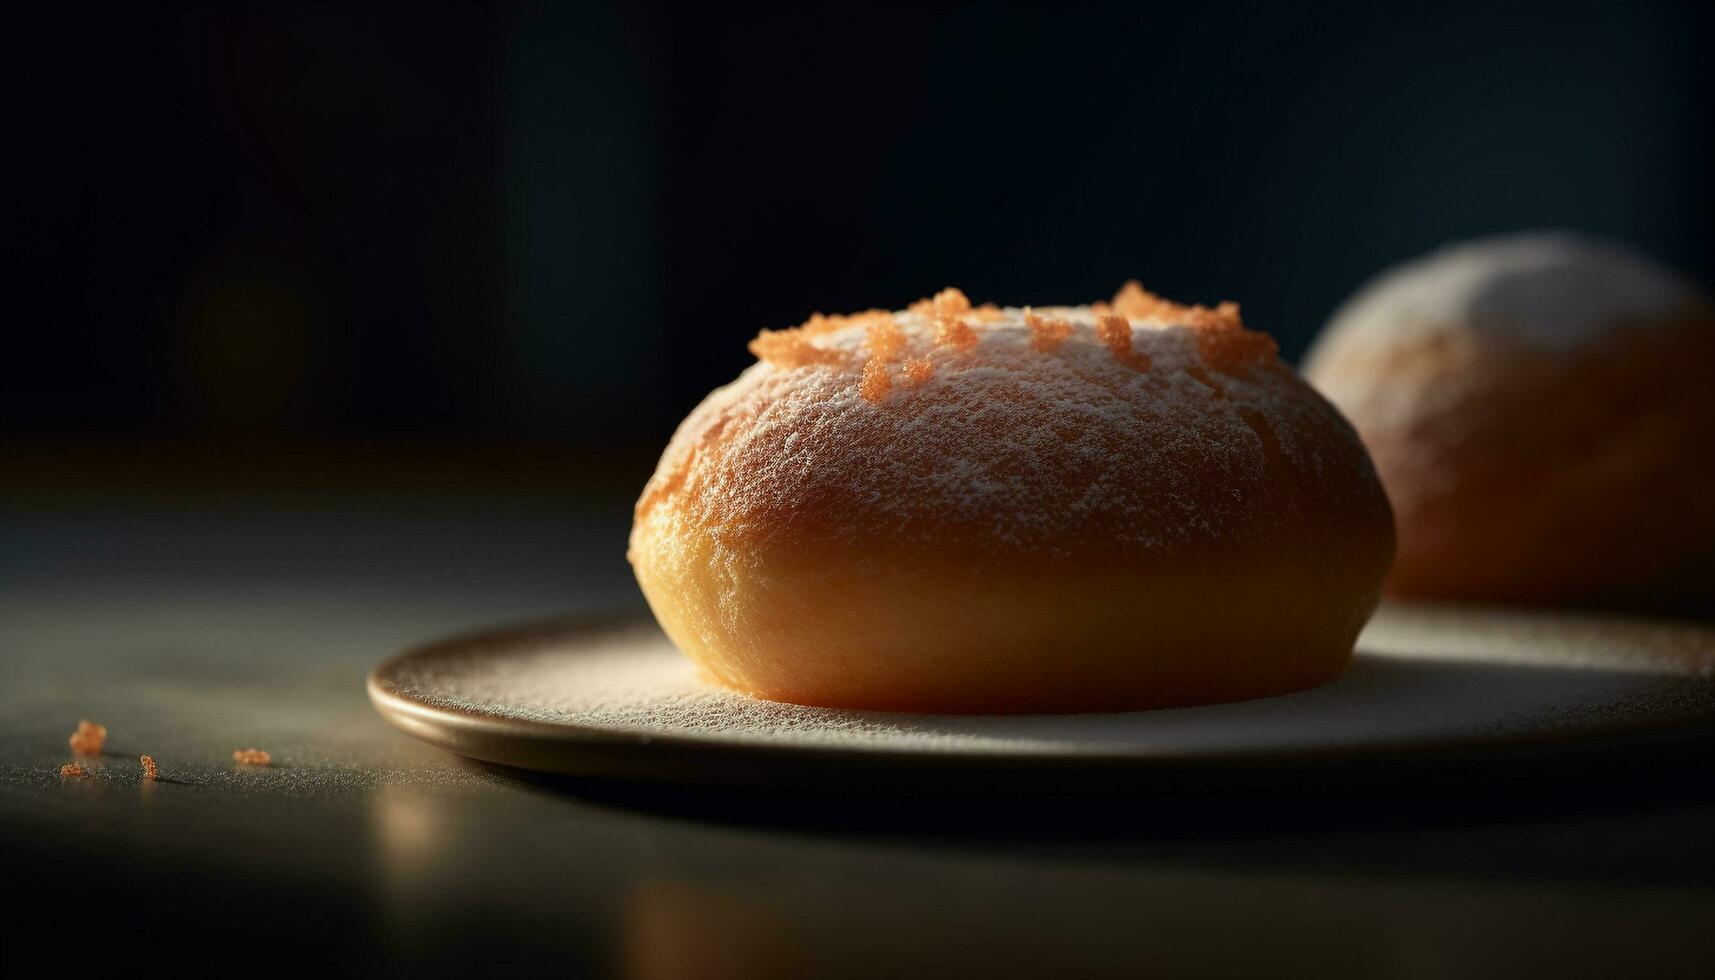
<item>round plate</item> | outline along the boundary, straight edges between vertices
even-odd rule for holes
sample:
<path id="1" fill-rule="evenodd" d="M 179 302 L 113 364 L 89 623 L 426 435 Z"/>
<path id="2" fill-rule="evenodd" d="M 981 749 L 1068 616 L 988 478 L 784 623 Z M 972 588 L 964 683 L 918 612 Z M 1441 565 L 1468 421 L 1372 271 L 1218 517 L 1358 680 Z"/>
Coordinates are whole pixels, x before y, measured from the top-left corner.
<path id="1" fill-rule="evenodd" d="M 587 618 L 532 625 L 448 640 L 408 651 L 377 666 L 369 678 L 369 696 L 385 719 L 423 741 L 478 759 L 554 773 L 709 783 L 858 783 L 900 781 L 943 786 L 962 777 L 1112 786 L 1098 776 L 1252 782 L 1260 778 L 1298 779 L 1315 767 L 1509 759 L 1591 754 L 1595 751 L 1715 735 L 1715 627 L 1569 614 L 1385 605 L 1363 633 L 1353 665 L 1338 680 L 1306 692 L 1239 703 L 1129 713 L 1009 716 L 927 715 L 823 709 L 758 700 L 706 681 L 647 618 Z"/>

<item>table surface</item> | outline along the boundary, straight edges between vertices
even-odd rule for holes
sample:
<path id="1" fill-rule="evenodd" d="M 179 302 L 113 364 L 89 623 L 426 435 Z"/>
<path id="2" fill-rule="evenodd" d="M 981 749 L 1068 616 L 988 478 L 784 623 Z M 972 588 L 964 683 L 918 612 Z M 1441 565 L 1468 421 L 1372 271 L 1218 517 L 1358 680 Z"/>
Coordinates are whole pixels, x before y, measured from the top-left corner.
<path id="1" fill-rule="evenodd" d="M 789 786 L 736 792 L 554 779 L 475 764 L 417 743 L 383 723 L 364 697 L 364 674 L 383 655 L 439 635 L 522 619 L 639 606 L 624 560 L 625 514 L 612 508 L 499 517 L 472 506 L 439 513 L 33 512 L 0 518 L 0 856 L 10 911 L 0 966 L 53 962 L 130 971 L 152 956 L 182 972 L 294 969 L 437 972 L 544 967 L 574 974 L 641 977 L 1175 975 L 1307 974 L 1415 977 L 1527 975 L 1703 976 L 1715 906 L 1715 780 L 1706 756 L 1630 759 L 1624 766 L 1543 779 L 1444 778 L 1428 784 L 1283 787 L 1266 792 L 1163 792 L 1132 785 L 1073 795 L 1021 795 L 1003 781 L 966 796 L 811 793 Z M 108 745 L 85 779 L 61 780 L 67 736 L 81 717 L 107 725 Z M 231 751 L 251 746 L 273 753 L 268 768 L 234 766 Z M 158 759 L 162 779 L 142 782 L 137 757 Z"/>

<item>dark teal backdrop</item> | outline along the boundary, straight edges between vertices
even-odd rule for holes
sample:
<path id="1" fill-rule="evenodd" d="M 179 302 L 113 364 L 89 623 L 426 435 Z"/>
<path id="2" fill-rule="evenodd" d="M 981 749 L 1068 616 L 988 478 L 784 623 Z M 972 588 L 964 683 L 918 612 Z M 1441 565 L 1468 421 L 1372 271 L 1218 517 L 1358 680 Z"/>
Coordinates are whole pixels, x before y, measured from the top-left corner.
<path id="1" fill-rule="evenodd" d="M 9 34 L 6 264 L 14 299 L 0 371 L 0 435 L 197 438 L 204 434 L 656 445 L 689 404 L 747 364 L 747 337 L 820 311 L 900 304 L 949 283 L 999 302 L 1079 301 L 1106 294 L 1128 275 L 1183 300 L 1235 299 L 1294 356 L 1341 297 L 1377 268 L 1454 238 L 1550 224 L 1624 238 L 1710 282 L 1713 273 L 1711 4 L 1453 3 L 1427 4 L 780 4 L 776 8 L 654 4 L 173 5 L 30 14 Z"/>

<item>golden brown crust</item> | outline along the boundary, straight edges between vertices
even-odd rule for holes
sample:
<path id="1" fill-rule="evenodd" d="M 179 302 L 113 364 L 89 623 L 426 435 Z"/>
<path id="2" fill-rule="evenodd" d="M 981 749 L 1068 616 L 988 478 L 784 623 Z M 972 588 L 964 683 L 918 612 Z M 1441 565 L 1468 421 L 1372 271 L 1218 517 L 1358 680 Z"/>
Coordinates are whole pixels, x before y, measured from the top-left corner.
<path id="1" fill-rule="evenodd" d="M 1364 554 L 1224 557 L 1146 569 L 1097 558 L 1076 569 L 992 565 L 894 554 L 881 547 L 845 563 L 816 548 L 797 553 L 780 548 L 711 558 L 690 575 L 675 574 L 670 564 L 640 564 L 639 576 L 665 629 L 678 647 L 726 685 L 774 700 L 834 707 L 961 713 L 1056 712 L 1142 709 L 1237 700 L 1309 688 L 1340 673 L 1379 593 L 1379 572 Z"/>

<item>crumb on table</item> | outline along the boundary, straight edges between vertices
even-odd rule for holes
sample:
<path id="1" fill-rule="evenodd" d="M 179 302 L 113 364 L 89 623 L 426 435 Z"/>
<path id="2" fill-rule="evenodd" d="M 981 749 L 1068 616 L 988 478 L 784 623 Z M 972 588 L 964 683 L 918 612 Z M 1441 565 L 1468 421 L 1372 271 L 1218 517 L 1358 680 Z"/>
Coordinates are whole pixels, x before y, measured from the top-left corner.
<path id="1" fill-rule="evenodd" d="M 68 742 L 74 753 L 81 755 L 97 755 L 101 753 L 107 734 L 106 726 L 90 722 L 86 719 L 79 722 L 77 728 L 69 737 Z"/>
<path id="2" fill-rule="evenodd" d="M 156 763 L 152 756 L 144 754 L 139 758 L 143 769 L 143 779 L 149 781 L 155 781 L 158 777 L 158 768 Z"/>
<path id="3" fill-rule="evenodd" d="M 81 765 L 75 762 L 63 765 L 59 771 L 61 778 L 79 778 L 87 775 L 87 770 Z"/>
<path id="4" fill-rule="evenodd" d="M 263 750 L 251 748 L 233 751 L 233 758 L 236 763 L 247 765 L 258 765 L 265 766 L 270 764 L 271 760 L 270 754 Z"/>

